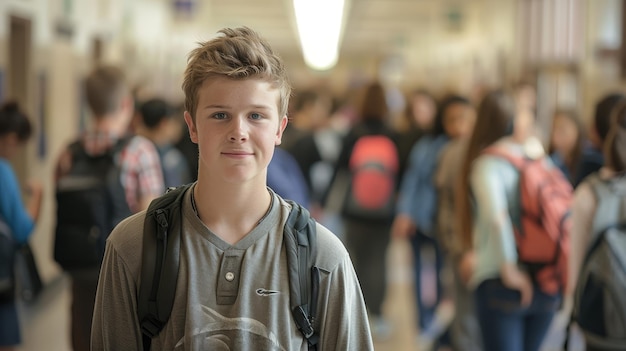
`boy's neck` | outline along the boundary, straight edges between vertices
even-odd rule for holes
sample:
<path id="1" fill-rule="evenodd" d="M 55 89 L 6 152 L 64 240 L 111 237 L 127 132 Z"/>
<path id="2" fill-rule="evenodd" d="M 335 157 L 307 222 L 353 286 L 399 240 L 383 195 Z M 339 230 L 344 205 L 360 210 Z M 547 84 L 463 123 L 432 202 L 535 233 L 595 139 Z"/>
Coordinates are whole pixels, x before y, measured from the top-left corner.
<path id="1" fill-rule="evenodd" d="M 245 185 L 237 184 L 230 186 L 214 186 L 199 181 L 195 186 L 193 195 L 198 216 L 203 223 L 214 233 L 223 240 L 232 245 L 238 242 L 257 226 L 259 222 L 267 213 L 270 207 L 272 198 L 266 187 L 256 187 L 251 192 Z"/>

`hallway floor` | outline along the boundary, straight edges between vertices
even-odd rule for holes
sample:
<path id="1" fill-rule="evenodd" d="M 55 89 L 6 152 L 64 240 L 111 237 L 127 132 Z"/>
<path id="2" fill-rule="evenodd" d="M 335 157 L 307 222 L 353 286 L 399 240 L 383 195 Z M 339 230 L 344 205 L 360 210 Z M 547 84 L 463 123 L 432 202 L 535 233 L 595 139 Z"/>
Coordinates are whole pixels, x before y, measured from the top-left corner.
<path id="1" fill-rule="evenodd" d="M 414 310 L 412 286 L 411 258 L 410 247 L 403 241 L 392 241 L 388 253 L 389 287 L 385 307 L 385 313 L 392 327 L 392 331 L 390 337 L 383 340 L 375 340 L 375 350 L 380 351 L 420 351 L 415 324 L 415 316 L 410 312 Z M 20 305 L 23 338 L 24 342 L 18 351 L 69 351 L 69 318 L 70 296 L 69 282 L 67 278 L 63 277 L 48 284 L 47 288 L 36 302 L 31 305 Z M 558 316 L 553 323 L 553 327 L 542 351 L 559 351 L 563 338 L 563 327 L 565 320 L 562 316 Z M 439 316 L 444 320 L 452 318 L 453 308 L 443 308 Z M 570 350 L 577 351 L 582 351 L 580 340 L 576 338 Z"/>

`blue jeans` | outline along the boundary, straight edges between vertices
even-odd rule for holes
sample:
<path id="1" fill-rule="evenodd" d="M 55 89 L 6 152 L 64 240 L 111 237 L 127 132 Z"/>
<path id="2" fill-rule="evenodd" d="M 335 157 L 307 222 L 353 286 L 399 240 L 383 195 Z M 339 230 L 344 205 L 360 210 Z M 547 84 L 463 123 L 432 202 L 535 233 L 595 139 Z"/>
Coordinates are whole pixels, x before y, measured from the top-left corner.
<path id="1" fill-rule="evenodd" d="M 481 283 L 475 291 L 476 307 L 485 351 L 538 351 L 548 330 L 560 303 L 560 296 L 547 295 L 535 288 L 533 292 L 533 298 L 530 306 L 524 308 L 520 304 L 521 297 L 519 291 L 506 288 L 500 279 L 490 279 Z"/>
<path id="2" fill-rule="evenodd" d="M 441 250 L 437 241 L 433 238 L 418 231 L 410 239 L 411 246 L 413 250 L 414 264 L 416 303 L 419 318 L 418 323 L 421 331 L 428 329 L 434 321 L 436 309 L 442 297 L 442 284 L 440 275 L 443 264 L 443 259 Z M 435 279 L 436 299 L 434 303 L 429 304 L 425 303 L 422 294 L 424 288 L 422 285 L 422 274 L 427 263 L 423 254 L 426 250 L 433 250 L 434 256 L 434 262 L 429 262 L 434 264 L 435 274 Z"/>

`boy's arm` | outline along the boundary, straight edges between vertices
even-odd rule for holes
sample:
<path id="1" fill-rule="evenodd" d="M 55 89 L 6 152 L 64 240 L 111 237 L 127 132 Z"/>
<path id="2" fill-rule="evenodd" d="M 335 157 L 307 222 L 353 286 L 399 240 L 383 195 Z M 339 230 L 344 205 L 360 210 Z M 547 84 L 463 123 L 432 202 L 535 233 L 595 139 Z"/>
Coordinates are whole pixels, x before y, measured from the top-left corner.
<path id="1" fill-rule="evenodd" d="M 128 267 L 109 240 L 105 252 L 105 257 L 101 269 L 95 303 L 91 339 L 91 351 L 108 350 L 143 350 L 142 338 L 137 315 L 137 287 Z"/>
<path id="2" fill-rule="evenodd" d="M 319 351 L 336 350 L 358 350 L 363 351 L 374 350 L 364 301 L 356 274 L 347 253 L 341 263 L 331 272 L 321 271 L 320 295 L 318 309 L 320 334 Z"/>

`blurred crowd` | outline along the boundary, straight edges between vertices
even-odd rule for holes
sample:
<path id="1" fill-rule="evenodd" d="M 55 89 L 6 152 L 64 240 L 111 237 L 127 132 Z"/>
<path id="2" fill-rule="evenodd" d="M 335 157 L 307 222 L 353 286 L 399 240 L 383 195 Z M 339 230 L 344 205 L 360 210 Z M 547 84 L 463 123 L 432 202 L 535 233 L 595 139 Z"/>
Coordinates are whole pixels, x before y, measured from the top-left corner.
<path id="1" fill-rule="evenodd" d="M 589 300 L 595 276 L 587 263 L 605 230 L 626 220 L 626 95 L 618 91 L 599 98 L 591 117 L 573 109 L 555 109 L 550 116 L 551 131 L 538 130 L 536 86 L 527 82 L 468 95 L 457 92 L 432 92 L 425 86 L 408 91 L 398 104 L 385 84 L 372 80 L 338 95 L 326 87 L 295 87 L 289 106 L 289 124 L 268 168 L 267 185 L 284 198 L 293 199 L 307 207 L 317 220 L 338 235 L 348 249 L 362 288 L 374 339 L 389 339 L 394 327 L 384 313 L 387 283 L 386 253 L 392 239 L 407 241 L 412 249 L 417 327 L 416 334 L 424 350 L 538 350 L 556 313 L 582 313 L 586 304 L 600 311 L 616 305 L 610 318 L 600 313 L 589 317 L 589 329 L 577 319 L 585 333 L 588 350 L 605 350 L 601 339 L 611 333 L 611 321 L 625 321 L 626 291 L 618 290 L 600 306 Z M 184 106 L 137 88 L 124 104 L 110 108 L 98 89 L 113 90 L 120 73 L 115 67 L 94 73 L 87 79 L 87 88 L 97 92 L 90 103 L 96 115 L 120 115 L 120 124 L 96 117 L 95 123 L 109 123 L 107 135 L 83 134 L 87 153 L 96 154 L 123 134 L 133 134 L 123 154 L 128 180 L 122 193 L 130 204 L 129 215 L 146 207 L 148 201 L 168 188 L 195 181 L 198 173 L 198 147 L 191 142 L 183 118 Z M 525 193 L 520 187 L 532 175 L 523 166 L 538 161 L 536 177 L 551 178 L 564 193 L 564 199 L 537 196 L 538 201 L 564 203 L 568 211 L 558 237 L 549 236 L 523 244 L 527 211 Z M 30 135 L 27 118 L 13 102 L 0 109 L 0 167 L 9 167 L 7 161 Z M 73 333 L 80 335 L 80 326 L 89 325 L 98 272 L 73 274 Z M 37 217 L 42 188 L 34 183 L 31 187 L 30 217 L 10 219 L 21 223 L 17 238 L 25 243 Z M 455 316 L 450 324 L 437 319 L 437 309 L 444 305 L 454 306 Z M 56 182 L 64 178 L 64 155 L 60 155 Z M 622 246 L 614 253 L 616 262 L 626 262 Z M 78 336 L 73 342 L 77 349 L 89 341 Z M 1 185 L 17 184 L 19 180 L 2 178 Z M 546 266 L 559 274 L 547 279 Z M 534 254 L 549 258 L 533 261 Z M 609 288 L 599 282 L 594 289 Z M 123 122 L 124 115 L 132 120 L 128 125 Z M 558 250 L 543 254 L 547 247 Z M 0 201 L 9 200 L 3 191 Z M 604 268 L 616 266 L 605 261 Z M 547 226 L 540 218 L 538 226 Z M 608 294 L 604 289 L 594 294 Z"/>

